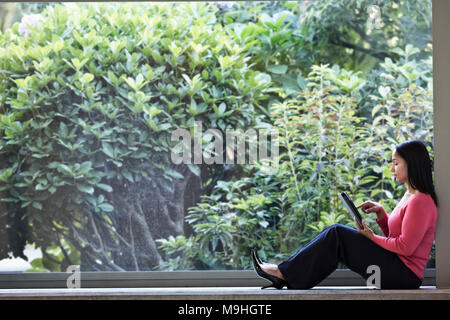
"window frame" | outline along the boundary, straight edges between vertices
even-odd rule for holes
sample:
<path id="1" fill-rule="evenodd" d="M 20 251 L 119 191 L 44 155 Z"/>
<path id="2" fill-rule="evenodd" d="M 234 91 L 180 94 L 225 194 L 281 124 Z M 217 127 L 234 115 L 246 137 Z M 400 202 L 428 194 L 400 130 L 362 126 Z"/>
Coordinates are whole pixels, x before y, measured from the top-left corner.
<path id="1" fill-rule="evenodd" d="M 450 191 L 450 171 L 448 167 L 448 160 L 450 156 L 450 144 L 447 139 L 450 135 L 450 108 L 447 104 L 450 99 L 450 91 L 448 87 L 450 80 L 450 63 L 447 58 L 450 54 L 450 41 L 447 35 L 450 28 L 450 1 L 444 0 L 432 0 L 432 8 L 433 70 L 433 85 L 434 89 L 433 98 L 434 126 L 435 178 L 436 188 L 440 203 L 438 210 L 438 226 L 436 232 L 436 269 L 426 268 L 424 276 L 423 286 L 436 286 L 440 288 L 450 288 L 450 236 L 450 197 L 445 197 Z M 80 277 L 81 288 L 93 288 L 97 287 L 112 288 L 146 287 L 250 287 L 268 284 L 263 280 L 257 277 L 254 271 L 242 270 L 233 271 L 167 271 L 127 272 L 81 272 Z M 0 272 L 0 289 L 23 288 L 67 288 L 67 278 L 70 274 L 62 272 L 40 273 Z M 349 270 L 343 270 L 339 269 L 332 273 L 329 277 L 318 285 L 323 286 L 365 286 L 364 280 L 357 274 Z"/>
<path id="2" fill-rule="evenodd" d="M 84 272 L 80 273 L 80 288 L 136 288 L 143 287 L 147 288 L 180 287 L 255 287 L 267 285 L 268 282 L 258 277 L 254 271 L 248 270 L 222 271 L 207 270 L 203 271 L 155 271 L 133 272 Z M 67 282 L 71 273 L 57 272 L 49 273 L 0 273 L 0 288 L 5 289 L 28 289 L 51 288 L 67 288 Z M 346 269 L 337 269 L 317 286 L 365 286 L 366 284 L 364 279 L 353 271 Z M 435 286 L 435 269 L 427 269 L 425 272 L 424 286 Z"/>

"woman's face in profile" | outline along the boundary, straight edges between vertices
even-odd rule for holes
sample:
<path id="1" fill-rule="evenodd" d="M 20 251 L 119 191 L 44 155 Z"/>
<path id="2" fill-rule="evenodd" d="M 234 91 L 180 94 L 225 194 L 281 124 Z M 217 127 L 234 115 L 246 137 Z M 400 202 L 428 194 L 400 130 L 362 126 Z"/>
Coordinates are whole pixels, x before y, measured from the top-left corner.
<path id="1" fill-rule="evenodd" d="M 407 163 L 402 157 L 401 158 L 395 150 L 392 155 L 392 166 L 390 171 L 392 172 L 397 182 L 401 183 L 405 183 L 408 182 L 408 176 Z"/>

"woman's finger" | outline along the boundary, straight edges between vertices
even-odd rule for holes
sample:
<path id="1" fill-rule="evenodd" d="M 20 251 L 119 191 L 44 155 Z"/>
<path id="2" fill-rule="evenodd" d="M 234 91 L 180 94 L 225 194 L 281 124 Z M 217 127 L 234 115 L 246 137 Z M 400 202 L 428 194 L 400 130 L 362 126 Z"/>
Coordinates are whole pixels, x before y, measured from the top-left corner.
<path id="1" fill-rule="evenodd" d="M 358 232 L 361 232 L 361 230 L 358 223 L 357 224 L 356 218 L 353 218 L 354 221 Z"/>
<path id="2" fill-rule="evenodd" d="M 363 207 L 369 202 L 365 202 L 357 206 L 358 209 Z"/>
<path id="3" fill-rule="evenodd" d="M 365 211 L 366 210 L 367 210 L 373 207 L 373 204 L 371 202 L 367 201 L 368 202 L 365 202 L 361 204 L 358 207 L 357 205 L 358 210 L 360 208 Z"/>
<path id="4" fill-rule="evenodd" d="M 369 213 L 377 211 L 376 210 L 376 206 L 372 203 L 367 203 L 366 205 L 362 205 L 360 206 L 361 210 L 365 213 Z"/>

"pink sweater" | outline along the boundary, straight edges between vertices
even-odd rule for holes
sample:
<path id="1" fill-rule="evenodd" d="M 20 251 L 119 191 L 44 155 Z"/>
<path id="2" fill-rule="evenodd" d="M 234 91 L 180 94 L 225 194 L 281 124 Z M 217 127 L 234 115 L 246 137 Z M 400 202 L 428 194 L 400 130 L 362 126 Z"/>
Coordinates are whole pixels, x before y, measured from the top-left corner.
<path id="1" fill-rule="evenodd" d="M 381 229 L 386 237 L 375 235 L 373 241 L 380 246 L 388 250 L 398 254 L 399 258 L 423 281 L 423 276 L 433 243 L 436 227 L 437 213 L 437 209 L 431 195 L 420 193 L 413 196 L 401 206 L 397 205 L 390 216 L 386 213 L 384 217 L 376 220 Z"/>

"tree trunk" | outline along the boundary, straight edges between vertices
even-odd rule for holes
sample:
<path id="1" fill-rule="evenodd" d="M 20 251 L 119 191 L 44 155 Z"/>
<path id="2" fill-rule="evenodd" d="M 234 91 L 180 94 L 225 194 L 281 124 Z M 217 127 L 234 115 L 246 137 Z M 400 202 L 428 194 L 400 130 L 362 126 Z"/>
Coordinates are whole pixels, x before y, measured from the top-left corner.
<path id="1" fill-rule="evenodd" d="M 163 260 L 156 240 L 185 234 L 184 228 L 186 208 L 185 204 L 186 198 L 190 198 L 192 190 L 197 190 L 196 198 L 189 201 L 190 205 L 194 204 L 199 200 L 201 187 L 200 180 L 187 169 L 183 174 L 186 178 L 172 181 L 167 188 L 152 188 L 149 183 L 124 184 L 118 183 L 112 184 L 114 192 L 105 196 L 114 207 L 114 212 L 98 214 L 87 208 L 84 211 L 82 227 L 77 227 L 70 220 L 63 223 L 71 228 L 67 236 L 81 253 L 83 262 L 83 271 L 95 270 L 112 271 L 133 271 L 154 270 Z"/>

